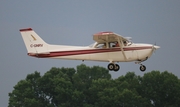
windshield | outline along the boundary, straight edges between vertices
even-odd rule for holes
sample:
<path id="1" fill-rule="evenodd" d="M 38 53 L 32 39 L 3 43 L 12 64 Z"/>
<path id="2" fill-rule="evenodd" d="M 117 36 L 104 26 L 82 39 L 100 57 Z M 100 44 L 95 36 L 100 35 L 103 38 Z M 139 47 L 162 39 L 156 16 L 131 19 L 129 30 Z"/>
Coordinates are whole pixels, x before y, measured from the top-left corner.
<path id="1" fill-rule="evenodd" d="M 94 45 L 97 43 L 93 43 L 88 46 L 91 47 L 91 48 L 95 46 Z"/>

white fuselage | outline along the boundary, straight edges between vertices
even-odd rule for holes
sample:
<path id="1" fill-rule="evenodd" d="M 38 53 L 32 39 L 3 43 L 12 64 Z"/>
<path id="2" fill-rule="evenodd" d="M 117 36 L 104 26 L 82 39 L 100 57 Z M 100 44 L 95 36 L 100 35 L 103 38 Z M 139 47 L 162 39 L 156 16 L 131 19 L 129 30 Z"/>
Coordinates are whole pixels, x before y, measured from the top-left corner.
<path id="1" fill-rule="evenodd" d="M 137 61 L 141 61 L 145 60 L 151 56 L 153 52 L 153 48 L 152 50 L 153 45 L 149 44 L 132 44 L 129 46 L 124 46 L 123 49 L 126 56 L 126 58 L 124 57 L 120 47 L 105 48 L 96 48 L 87 46 L 87 47 L 72 46 L 56 45 L 48 45 L 48 49 L 49 53 L 40 54 L 34 53 L 28 53 L 29 56 L 32 56 L 42 58 L 57 58 L 61 59 L 78 60 L 88 60 L 97 61 L 116 62 L 122 62 Z"/>

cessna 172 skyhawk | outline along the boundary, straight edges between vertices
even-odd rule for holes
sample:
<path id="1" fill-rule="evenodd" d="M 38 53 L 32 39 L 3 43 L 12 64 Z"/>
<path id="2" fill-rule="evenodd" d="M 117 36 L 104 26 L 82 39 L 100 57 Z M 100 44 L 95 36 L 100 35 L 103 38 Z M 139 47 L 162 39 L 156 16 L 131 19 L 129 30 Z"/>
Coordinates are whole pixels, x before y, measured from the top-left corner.
<path id="1" fill-rule="evenodd" d="M 102 61 L 109 62 L 108 66 L 107 66 L 109 70 L 117 71 L 121 68 L 120 67 L 116 62 L 128 62 L 135 61 L 136 64 L 140 64 L 140 70 L 145 72 L 146 68 L 146 67 L 140 63 L 148 59 L 156 49 L 160 48 L 161 47 L 150 44 L 136 44 L 131 42 L 128 38 L 122 37 L 122 36 L 112 32 L 103 32 L 97 33 L 93 35 L 93 40 L 97 42 L 89 46 L 84 46 L 86 47 L 80 46 L 74 46 L 60 45 L 56 45 L 48 44 L 44 41 L 34 32 L 32 28 L 27 28 L 25 29 L 20 29 L 20 32 L 24 41 L 26 47 L 28 52 L 28 55 L 31 56 L 39 58 L 52 58 L 63 59 L 76 60 L 80 60 L 84 61 L 85 60 L 98 61 Z"/>

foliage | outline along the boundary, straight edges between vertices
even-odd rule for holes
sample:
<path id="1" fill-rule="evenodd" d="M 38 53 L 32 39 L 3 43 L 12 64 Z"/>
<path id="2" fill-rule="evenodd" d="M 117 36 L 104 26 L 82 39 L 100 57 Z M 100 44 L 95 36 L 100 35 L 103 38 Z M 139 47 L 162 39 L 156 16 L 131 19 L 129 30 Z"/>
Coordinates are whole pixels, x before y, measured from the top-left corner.
<path id="1" fill-rule="evenodd" d="M 166 71 L 164 72 L 154 71 L 146 73 L 142 77 L 137 75 L 133 72 L 128 72 L 125 76 L 121 76 L 116 79 L 112 79 L 110 74 L 108 70 L 102 67 L 97 66 L 89 67 L 83 64 L 78 66 L 76 71 L 74 68 L 57 68 L 53 67 L 42 76 L 37 71 L 33 73 L 28 75 L 25 79 L 20 81 L 14 86 L 14 90 L 9 94 L 9 107 L 36 107 L 34 106 L 41 107 L 73 107 L 175 107 L 180 106 L 180 80 L 173 74 Z"/>

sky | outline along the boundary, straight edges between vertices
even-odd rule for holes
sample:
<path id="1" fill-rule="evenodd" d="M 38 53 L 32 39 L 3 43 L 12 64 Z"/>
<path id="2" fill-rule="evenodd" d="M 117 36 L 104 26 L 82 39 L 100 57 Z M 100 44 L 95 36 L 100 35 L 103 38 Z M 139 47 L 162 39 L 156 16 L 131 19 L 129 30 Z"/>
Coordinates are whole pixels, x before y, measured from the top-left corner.
<path id="1" fill-rule="evenodd" d="M 12 92 L 13 88 L 19 80 L 25 79 L 27 75 L 37 71 L 42 75 L 53 67 L 71 67 L 76 68 L 77 65 L 84 64 L 88 66 L 97 66 L 107 67 L 108 62 L 82 61 L 51 59 L 40 59 L 27 56 L 27 51 L 19 31 L 22 28 L 28 28 L 30 27 L 49 44 L 73 45 L 80 46 L 86 46 L 94 43 L 92 35 L 98 32 L 105 31 L 111 31 L 126 37 L 132 37 L 133 43 L 146 43 L 159 45 L 161 48 L 156 51 L 148 60 L 142 63 L 147 66 L 146 72 L 141 72 L 138 65 L 133 62 L 123 63 L 118 63 L 121 67 L 120 71 L 116 72 L 110 72 L 113 78 L 117 78 L 122 75 L 124 75 L 129 71 L 133 71 L 137 75 L 142 75 L 153 70 L 157 70 L 161 72 L 168 71 L 176 75 L 180 78 L 180 67 L 179 63 L 180 59 L 180 52 L 179 48 L 180 44 L 180 0 L 103 0 L 56 0 L 52 1 L 48 0 L 39 1 L 35 0 L 18 0 L 20 1 L 1 0 L 0 3 L 0 102 L 1 100 L 0 106 L 3 107 L 8 106 L 9 97 L 7 93 Z"/>

